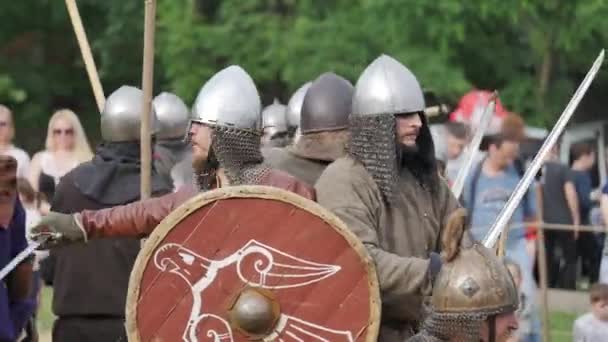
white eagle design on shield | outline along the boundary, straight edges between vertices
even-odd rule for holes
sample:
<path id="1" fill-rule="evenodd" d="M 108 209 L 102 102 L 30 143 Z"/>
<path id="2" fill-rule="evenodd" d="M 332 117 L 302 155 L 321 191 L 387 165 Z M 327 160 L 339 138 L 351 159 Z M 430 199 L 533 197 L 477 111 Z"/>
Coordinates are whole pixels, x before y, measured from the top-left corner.
<path id="1" fill-rule="evenodd" d="M 305 286 L 319 282 L 339 272 L 341 267 L 337 265 L 322 264 L 299 258 L 254 240 L 250 240 L 234 253 L 220 260 L 213 260 L 199 255 L 177 243 L 167 243 L 158 248 L 154 255 L 154 265 L 162 271 L 173 273 L 185 280 L 190 287 L 193 298 L 193 305 L 182 337 L 184 342 L 198 342 L 200 334 L 198 327 L 201 322 L 213 322 L 213 327 L 202 334 L 216 342 L 233 341 L 232 328 L 228 321 L 216 315 L 205 312 L 202 294 L 215 280 L 219 271 L 233 265 L 244 286 L 264 289 L 279 290 Z M 332 329 L 288 315 L 281 314 L 272 333 L 264 337 L 263 341 L 341 341 L 350 342 L 354 341 L 351 332 Z M 201 278 L 193 274 L 200 274 L 200 270 L 195 272 L 195 268 L 202 268 L 206 271 Z M 245 267 L 249 272 L 245 273 Z"/>

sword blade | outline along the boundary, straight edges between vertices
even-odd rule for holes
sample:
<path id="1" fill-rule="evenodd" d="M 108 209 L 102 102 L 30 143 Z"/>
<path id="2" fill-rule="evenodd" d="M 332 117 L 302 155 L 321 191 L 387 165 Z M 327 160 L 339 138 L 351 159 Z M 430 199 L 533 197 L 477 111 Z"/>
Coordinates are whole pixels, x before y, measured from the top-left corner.
<path id="1" fill-rule="evenodd" d="M 459 198 L 462 193 L 466 179 L 466 178 L 472 167 L 484 134 L 488 127 L 494 115 L 497 95 L 495 91 L 490 98 L 490 100 L 487 105 L 481 118 L 474 137 L 467 148 L 465 161 L 458 173 L 455 181 L 452 187 L 452 191 L 455 197 Z"/>
<path id="2" fill-rule="evenodd" d="M 0 280 L 2 280 L 24 260 L 32 254 L 38 246 L 44 242 L 48 237 L 43 240 L 33 242 L 28 245 L 28 247 L 21 252 L 8 263 L 5 267 L 0 270 Z"/>
<path id="3" fill-rule="evenodd" d="M 514 212 L 531 184 L 535 176 L 541 167 L 548 153 L 555 144 L 562 133 L 575 110 L 587 91 L 591 83 L 596 76 L 604 60 L 604 50 L 602 50 L 571 99 L 554 127 L 545 140 L 542 146 L 513 192 L 492 226 L 482 241 L 483 245 L 488 248 L 494 248 L 500 235 L 505 229 Z"/>

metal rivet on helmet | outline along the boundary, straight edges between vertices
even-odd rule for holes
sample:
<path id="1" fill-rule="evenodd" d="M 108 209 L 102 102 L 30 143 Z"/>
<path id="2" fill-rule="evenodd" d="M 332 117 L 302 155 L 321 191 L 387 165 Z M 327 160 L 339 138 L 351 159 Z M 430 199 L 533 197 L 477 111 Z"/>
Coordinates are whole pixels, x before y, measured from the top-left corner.
<path id="1" fill-rule="evenodd" d="M 517 309 L 518 299 L 517 290 L 508 270 L 502 261 L 497 258 L 493 251 L 486 248 L 478 243 L 469 248 L 463 248 L 455 259 L 443 265 L 435 281 L 431 302 L 433 311 L 439 313 L 451 313 L 494 314 L 502 312 L 511 312 Z"/>

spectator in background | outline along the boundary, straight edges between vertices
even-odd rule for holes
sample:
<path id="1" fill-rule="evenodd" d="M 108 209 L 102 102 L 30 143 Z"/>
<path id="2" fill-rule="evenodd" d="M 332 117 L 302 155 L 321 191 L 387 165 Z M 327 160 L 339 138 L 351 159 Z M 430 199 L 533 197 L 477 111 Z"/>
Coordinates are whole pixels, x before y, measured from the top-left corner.
<path id="1" fill-rule="evenodd" d="M 543 166 L 541 180 L 541 197 L 543 222 L 557 224 L 580 226 L 580 216 L 577 193 L 574 183 L 574 175 L 567 166 L 559 162 L 557 145 L 551 151 L 547 160 Z M 547 230 L 545 234 L 547 253 L 547 264 L 549 286 L 555 288 L 576 289 L 577 262 L 576 243 L 578 232 L 551 230 Z"/>
<path id="2" fill-rule="evenodd" d="M 436 159 L 442 162 L 445 170 L 441 174 L 447 179 L 450 184 L 454 181 L 458 173 L 458 168 L 462 165 L 463 159 L 463 152 L 468 142 L 469 134 L 470 130 L 468 124 L 460 122 L 445 122 L 447 123 L 430 125 L 431 132 L 435 146 L 435 153 Z"/>
<path id="3" fill-rule="evenodd" d="M 17 163 L 15 159 L 9 156 L 0 156 L 0 269 L 7 265 L 10 261 L 27 247 L 25 224 L 25 213 L 17 196 L 16 185 L 16 177 Z M 31 260 L 25 260 L 12 271 L 0 284 L 0 342 L 12 342 L 17 340 L 30 317 L 34 309 L 35 304 L 29 299 L 32 279 L 32 267 Z"/>
<path id="4" fill-rule="evenodd" d="M 15 136 L 15 130 L 12 112 L 9 108 L 1 104 L 0 105 L 0 155 L 8 155 L 13 157 L 17 162 L 17 177 L 27 177 L 30 161 L 29 155 L 21 149 L 14 146 L 12 142 Z"/>
<path id="5" fill-rule="evenodd" d="M 604 245 L 602 254 L 600 270 L 599 275 L 599 282 L 604 284 L 608 284 L 608 241 L 604 241 Z M 600 202 L 601 208 L 601 215 L 603 220 L 603 224 L 608 230 L 608 183 L 603 186 L 601 196 Z M 608 240 L 608 233 L 606 236 L 606 240 Z"/>
<path id="6" fill-rule="evenodd" d="M 445 152 L 446 176 L 450 183 L 455 181 L 459 170 L 462 165 L 463 159 L 463 152 L 468 142 L 470 132 L 468 125 L 460 122 L 447 122 L 445 125 L 446 141 Z"/>
<path id="7" fill-rule="evenodd" d="M 585 342 L 608 341 L 608 284 L 594 284 L 590 289 L 589 293 L 591 306 L 591 312 L 587 313 L 575 320 L 573 328 L 573 342 Z"/>
<path id="8" fill-rule="evenodd" d="M 591 199 L 592 187 L 592 181 L 590 171 L 595 163 L 595 152 L 591 144 L 585 143 L 580 143 L 572 146 L 570 152 L 571 167 L 574 177 L 574 182 L 578 196 L 580 221 L 582 225 L 590 225 L 590 213 L 593 203 Z M 601 256 L 601 247 L 600 243 L 592 232 L 581 232 L 577 241 L 577 246 L 578 254 L 582 260 L 583 274 L 589 275 L 589 283 L 597 283 Z"/>
<path id="9" fill-rule="evenodd" d="M 471 233 L 476 240 L 483 239 L 506 203 L 522 177 L 524 171 L 515 162 L 519 154 L 519 145 L 524 136 L 524 122 L 518 115 L 510 114 L 504 120 L 500 131 L 490 136 L 485 137 L 485 145 L 487 149 L 487 155 L 473 170 L 465 185 L 463 192 L 463 199 L 471 218 Z M 527 252 L 526 227 L 526 221 L 536 221 L 537 206 L 534 186 L 532 186 L 524 196 L 520 204 L 512 216 L 505 247 L 506 255 L 520 265 L 522 272 L 522 290 L 531 301 L 536 300 L 536 286 L 533 276 L 533 257 Z M 532 328 L 535 333 L 540 333 L 540 322 L 536 316 Z"/>
<path id="10" fill-rule="evenodd" d="M 60 178 L 79 164 L 92 159 L 92 152 L 81 124 L 75 113 L 67 109 L 63 109 L 55 112 L 52 116 L 49 121 L 45 146 L 45 150 L 39 152 L 34 155 L 30 167 L 29 180 L 34 189 L 44 195 L 47 202 L 51 201 L 54 195 L 55 187 L 58 183 Z"/>

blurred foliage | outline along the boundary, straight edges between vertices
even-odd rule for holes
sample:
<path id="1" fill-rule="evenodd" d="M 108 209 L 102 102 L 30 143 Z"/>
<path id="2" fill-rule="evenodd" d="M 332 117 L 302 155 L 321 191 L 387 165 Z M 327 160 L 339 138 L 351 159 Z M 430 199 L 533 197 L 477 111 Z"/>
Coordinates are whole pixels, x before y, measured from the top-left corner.
<path id="1" fill-rule="evenodd" d="M 203 82 L 220 69 L 230 64 L 239 64 L 252 74 L 267 105 L 275 96 L 285 102 L 298 86 L 326 71 L 333 70 L 354 82 L 367 64 L 382 53 L 392 55 L 413 70 L 424 87 L 455 104 L 461 95 L 472 88 L 498 89 L 506 108 L 521 113 L 532 125 L 551 126 L 596 56 L 608 39 L 608 2 L 603 0 L 488 0 L 479 2 L 403 0 L 157 0 L 155 92 L 174 91 L 190 104 Z M 98 114 L 81 57 L 63 1 L 39 0 L 5 3 L 0 14 L 0 101 L 14 109 L 19 131 L 28 130 L 27 134 L 18 134 L 19 142 L 31 152 L 42 146 L 46 121 L 55 109 L 68 106 L 78 112 L 93 143 L 98 139 Z M 141 75 L 144 1 L 100 0 L 79 0 L 78 4 L 106 94 L 124 84 L 140 85 Z M 576 118 L 597 117 L 603 109 L 603 92 L 608 89 L 608 77 L 603 73 L 598 76 Z"/>

